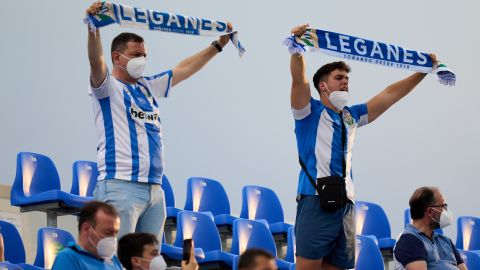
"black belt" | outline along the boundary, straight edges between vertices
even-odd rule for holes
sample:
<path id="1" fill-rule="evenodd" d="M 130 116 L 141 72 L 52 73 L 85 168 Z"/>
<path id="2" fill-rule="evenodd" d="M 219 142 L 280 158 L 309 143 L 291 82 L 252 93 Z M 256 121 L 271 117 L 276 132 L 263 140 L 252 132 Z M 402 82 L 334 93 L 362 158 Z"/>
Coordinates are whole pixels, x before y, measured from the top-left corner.
<path id="1" fill-rule="evenodd" d="M 296 197 L 296 201 L 298 202 L 303 199 L 307 197 L 318 197 L 318 195 L 312 195 L 298 194 Z M 348 203 L 354 204 L 354 202 L 352 200 L 348 199 L 347 202 Z"/>

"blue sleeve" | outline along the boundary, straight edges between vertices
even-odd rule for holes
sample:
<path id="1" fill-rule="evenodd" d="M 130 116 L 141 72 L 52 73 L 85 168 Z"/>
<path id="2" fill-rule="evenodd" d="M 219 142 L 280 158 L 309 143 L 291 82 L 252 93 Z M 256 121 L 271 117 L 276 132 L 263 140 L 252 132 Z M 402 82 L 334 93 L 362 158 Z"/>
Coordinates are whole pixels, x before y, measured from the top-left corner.
<path id="1" fill-rule="evenodd" d="M 365 103 L 362 104 L 354 105 L 350 107 L 348 107 L 348 109 L 353 117 L 357 123 L 357 126 L 360 127 L 364 125 L 368 124 L 368 111 L 367 104 Z"/>
<path id="2" fill-rule="evenodd" d="M 427 261 L 427 252 L 424 245 L 422 241 L 415 236 L 411 234 L 407 233 L 408 234 L 403 234 L 397 242 L 394 249 L 394 255 L 396 260 L 401 263 L 404 267 L 408 264 L 415 261 Z"/>

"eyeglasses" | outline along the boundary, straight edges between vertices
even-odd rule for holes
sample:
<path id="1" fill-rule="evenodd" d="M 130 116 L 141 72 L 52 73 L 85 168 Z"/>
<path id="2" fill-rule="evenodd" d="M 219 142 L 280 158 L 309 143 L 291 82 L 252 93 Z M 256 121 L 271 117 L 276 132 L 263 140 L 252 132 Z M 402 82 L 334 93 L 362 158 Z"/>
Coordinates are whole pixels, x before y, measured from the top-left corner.
<path id="1" fill-rule="evenodd" d="M 432 205 L 428 207 L 441 207 L 445 209 L 446 210 L 448 210 L 448 204 L 444 203 L 446 204 L 436 205 Z"/>

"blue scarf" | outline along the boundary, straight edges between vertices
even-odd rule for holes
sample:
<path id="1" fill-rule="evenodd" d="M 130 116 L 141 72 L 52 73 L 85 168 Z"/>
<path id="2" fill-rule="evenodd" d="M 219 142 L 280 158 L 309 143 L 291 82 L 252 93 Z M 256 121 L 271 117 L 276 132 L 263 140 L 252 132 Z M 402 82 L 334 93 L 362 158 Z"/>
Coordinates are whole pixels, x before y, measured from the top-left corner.
<path id="1" fill-rule="evenodd" d="M 456 77 L 454 73 L 445 65 L 441 63 L 434 67 L 431 58 L 427 53 L 406 49 L 399 46 L 365 39 L 333 32 L 317 29 L 313 29 L 309 28 L 302 36 L 290 36 L 283 41 L 283 44 L 287 46 L 290 53 L 297 53 L 302 54 L 307 51 L 319 51 L 326 54 L 342 58 L 346 60 L 353 60 L 380 65 L 415 71 L 425 73 L 437 73 L 440 84 L 452 86 L 455 85 Z"/>
<path id="2" fill-rule="evenodd" d="M 230 34 L 230 39 L 239 52 L 240 57 L 244 54 L 245 50 L 240 43 L 238 39 L 238 32 L 227 29 L 227 23 L 218 21 L 162 12 L 150 10 L 142 8 L 138 8 L 107 2 L 102 2 L 101 12 L 94 16 L 90 15 L 85 18 L 84 22 L 89 25 L 90 29 L 94 32 L 99 28 L 115 23 L 125 27 L 131 27 L 149 30 L 153 30 L 199 36 L 220 36 Z"/>

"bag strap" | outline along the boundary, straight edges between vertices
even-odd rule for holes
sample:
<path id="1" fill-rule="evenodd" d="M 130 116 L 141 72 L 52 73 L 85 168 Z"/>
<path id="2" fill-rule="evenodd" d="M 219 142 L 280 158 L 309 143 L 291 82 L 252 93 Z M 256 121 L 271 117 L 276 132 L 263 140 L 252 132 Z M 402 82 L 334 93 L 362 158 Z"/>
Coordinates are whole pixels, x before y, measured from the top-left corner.
<path id="1" fill-rule="evenodd" d="M 313 178 L 309 173 L 306 167 L 306 166 L 300 157 L 299 158 L 299 162 L 302 168 L 306 174 L 308 178 L 309 179 L 311 184 L 313 185 L 316 190 L 317 188 L 317 186 L 314 179 Z"/>
<path id="2" fill-rule="evenodd" d="M 343 121 L 343 114 L 341 110 L 340 113 L 342 129 L 342 154 L 343 156 L 342 161 L 342 165 L 343 179 L 347 178 L 346 177 L 346 168 L 345 153 L 346 133 L 346 128 Z M 302 168 L 306 174 L 310 182 L 314 187 L 316 190 L 317 188 L 316 181 L 309 173 L 305 164 L 301 158 L 299 156 L 299 162 Z"/>

